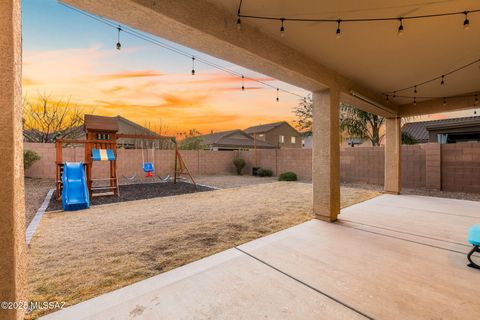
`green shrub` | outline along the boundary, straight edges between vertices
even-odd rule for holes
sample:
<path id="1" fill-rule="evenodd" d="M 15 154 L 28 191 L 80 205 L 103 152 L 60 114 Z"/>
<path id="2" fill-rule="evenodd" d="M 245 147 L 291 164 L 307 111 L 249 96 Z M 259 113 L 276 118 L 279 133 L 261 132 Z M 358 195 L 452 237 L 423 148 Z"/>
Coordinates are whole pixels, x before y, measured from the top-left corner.
<path id="1" fill-rule="evenodd" d="M 240 175 L 242 174 L 242 171 L 246 164 L 244 159 L 239 158 L 235 158 L 233 161 L 234 164 L 236 168 L 237 174 Z"/>
<path id="2" fill-rule="evenodd" d="M 273 174 L 272 170 L 268 169 L 260 168 L 257 172 L 257 176 L 262 177 L 271 177 Z"/>
<path id="3" fill-rule="evenodd" d="M 278 181 L 297 181 L 297 175 L 293 172 L 285 172 L 281 174 L 280 173 Z"/>
<path id="4" fill-rule="evenodd" d="M 30 168 L 33 164 L 35 162 L 39 160 L 40 160 L 40 156 L 34 151 L 30 150 L 25 150 L 24 153 L 24 168 L 26 169 Z"/>

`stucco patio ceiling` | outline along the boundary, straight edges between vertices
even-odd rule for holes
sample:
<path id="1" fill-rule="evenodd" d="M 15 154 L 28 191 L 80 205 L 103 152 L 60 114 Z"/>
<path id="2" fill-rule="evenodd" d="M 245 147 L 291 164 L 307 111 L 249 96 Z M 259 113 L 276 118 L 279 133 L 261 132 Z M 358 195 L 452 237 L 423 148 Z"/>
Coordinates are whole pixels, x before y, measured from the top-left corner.
<path id="1" fill-rule="evenodd" d="M 318 90 L 335 82 L 343 93 L 343 99 L 364 109 L 388 116 L 397 115 L 403 116 L 469 108 L 473 105 L 474 97 L 450 99 L 445 106 L 442 98 L 474 93 L 480 91 L 480 72 L 478 63 L 446 78 L 446 85 L 440 85 L 440 81 L 418 87 L 418 96 L 439 97 L 435 100 L 418 98 L 414 107 L 412 99 L 396 98 L 387 103 L 381 94 L 416 84 L 448 72 L 470 62 L 480 58 L 480 13 L 470 13 L 471 29 L 463 30 L 464 15 L 404 21 L 405 31 L 402 37 L 397 36 L 398 21 L 342 23 L 340 40 L 336 38 L 336 23 L 285 21 L 285 36 L 280 36 L 280 22 L 243 18 L 240 32 L 235 25 L 239 0 L 178 1 L 112 0 L 62 0 L 60 1 L 171 40 L 269 75 L 312 91 Z M 290 1 L 268 0 L 261 1 L 243 0 L 242 14 L 295 18 L 351 19 L 359 18 L 402 17 L 474 10 L 480 8 L 480 3 L 475 0 L 416 0 L 320 1 L 306 0 Z M 353 90 L 378 105 L 373 107 L 367 103 L 348 96 Z M 399 94 L 410 96 L 414 95 L 412 90 Z"/>
<path id="2" fill-rule="evenodd" d="M 448 72 L 460 66 L 480 58 L 480 13 L 472 13 L 469 18 L 472 27 L 468 30 L 463 29 L 464 16 L 441 17 L 422 20 L 403 21 L 405 30 L 403 36 L 397 36 L 398 21 L 374 22 L 342 22 L 341 27 L 341 37 L 336 39 L 336 23 L 308 22 L 285 22 L 285 32 L 283 37 L 279 36 L 280 22 L 242 18 L 242 25 L 249 25 L 293 48 L 303 53 L 315 61 L 341 74 L 378 92 L 386 92 L 410 86 Z M 376 0 L 358 1 L 354 0 L 332 1 L 301 0 L 293 1 L 266 0 L 262 1 L 243 0 L 241 13 L 245 15 L 262 15 L 278 17 L 336 19 L 347 19 L 414 16 L 479 9 L 480 2 L 473 0 L 435 0 Z M 447 78 L 444 86 L 440 86 L 440 81 L 418 88 L 418 96 L 453 96 L 480 90 L 480 63 Z M 234 14 L 238 8 L 239 0 L 208 0 Z M 412 102 L 396 98 L 396 102 L 401 103 Z M 409 90 L 405 95 L 413 95 L 413 90 Z"/>

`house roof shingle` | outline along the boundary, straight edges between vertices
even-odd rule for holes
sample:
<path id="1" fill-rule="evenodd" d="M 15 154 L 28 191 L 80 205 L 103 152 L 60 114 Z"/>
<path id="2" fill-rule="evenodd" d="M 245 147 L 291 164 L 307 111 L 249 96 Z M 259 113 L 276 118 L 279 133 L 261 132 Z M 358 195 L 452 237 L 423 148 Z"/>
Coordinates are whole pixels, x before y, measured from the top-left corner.
<path id="1" fill-rule="evenodd" d="M 227 147 L 248 148 L 252 148 L 256 145 L 257 148 L 275 148 L 275 146 L 263 141 L 258 140 L 254 141 L 252 137 L 243 131 L 241 130 L 228 130 L 230 131 L 225 131 L 208 134 L 200 136 L 206 145 L 211 145 L 217 147 Z M 240 134 L 246 138 L 239 138 L 231 137 L 237 134 Z"/>
<path id="2" fill-rule="evenodd" d="M 254 126 L 252 126 L 244 130 L 245 132 L 249 134 L 258 133 L 264 133 L 269 131 L 284 124 L 289 124 L 285 121 L 280 121 L 282 122 L 278 122 L 260 125 Z"/>
<path id="3" fill-rule="evenodd" d="M 480 123 L 480 116 L 472 116 L 470 117 L 466 117 L 446 119 L 435 120 L 416 122 L 412 122 L 404 124 L 402 128 L 402 132 L 408 132 L 413 138 L 419 142 L 425 142 L 429 140 L 429 134 L 428 129 L 434 129 L 452 126 L 467 126 Z"/>

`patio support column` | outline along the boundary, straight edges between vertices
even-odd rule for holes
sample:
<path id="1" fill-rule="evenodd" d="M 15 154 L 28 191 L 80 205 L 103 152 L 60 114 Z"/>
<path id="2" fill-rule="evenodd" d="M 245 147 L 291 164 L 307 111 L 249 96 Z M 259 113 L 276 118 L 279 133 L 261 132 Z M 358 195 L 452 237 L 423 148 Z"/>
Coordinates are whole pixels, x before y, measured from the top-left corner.
<path id="1" fill-rule="evenodd" d="M 384 192 L 392 194 L 400 194 L 402 185 L 401 176 L 401 120 L 400 116 L 395 118 L 386 118 L 386 125 L 385 158 L 385 173 Z"/>
<path id="2" fill-rule="evenodd" d="M 21 0 L 0 0 L 0 171 L 1 175 L 0 198 L 0 301 L 26 301 L 25 291 L 26 283 L 25 278 L 26 252 L 24 186 L 22 123 L 21 66 L 21 15 L 20 6 Z M 0 319 L 23 319 L 24 310 L 6 310 L 0 308 Z"/>
<path id="3" fill-rule="evenodd" d="M 340 160 L 339 125 L 339 111 L 340 95 L 339 90 L 335 88 L 331 88 L 313 93 L 313 134 L 312 169 L 313 191 L 313 208 L 316 218 L 332 222 L 336 220 L 340 210 Z"/>

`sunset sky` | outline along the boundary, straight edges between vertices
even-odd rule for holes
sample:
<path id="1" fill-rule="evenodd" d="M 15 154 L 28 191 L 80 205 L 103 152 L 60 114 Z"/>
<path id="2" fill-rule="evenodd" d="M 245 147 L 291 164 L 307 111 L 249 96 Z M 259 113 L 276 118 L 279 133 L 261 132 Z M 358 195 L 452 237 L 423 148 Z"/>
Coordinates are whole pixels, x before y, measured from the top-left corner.
<path id="1" fill-rule="evenodd" d="M 190 58 L 176 54 L 123 33 L 121 37 L 122 50 L 116 50 L 117 30 L 95 21 L 59 4 L 54 0 L 23 0 L 23 74 L 24 94 L 27 99 L 34 99 L 39 95 L 47 95 L 52 101 L 69 100 L 71 104 L 82 107 L 85 111 L 108 116 L 121 115 L 142 125 L 148 122 L 155 128 L 162 127 L 165 134 L 174 134 L 195 128 L 203 133 L 247 127 L 253 125 L 283 120 L 294 121 L 292 110 L 298 103 L 299 98 L 282 92 L 277 103 L 275 90 L 252 81 L 245 81 L 246 90 L 241 92 L 241 79 L 197 62 L 195 76 L 191 75 L 192 62 Z M 190 53 L 253 78 L 267 82 L 274 86 L 305 96 L 308 92 L 252 71 L 158 38 L 160 40 Z M 473 115 L 472 110 L 435 115 L 414 119 L 419 120 Z"/>
<path id="2" fill-rule="evenodd" d="M 282 120 L 292 121 L 294 117 L 292 110 L 298 103 L 298 97 L 285 94 L 280 94 L 280 102 L 275 102 L 276 91 L 255 82 L 245 81 L 246 90 L 241 92 L 241 79 L 216 69 L 197 63 L 195 76 L 191 75 L 192 59 L 182 56 L 122 33 L 121 38 L 122 50 L 116 50 L 117 34 L 116 30 L 81 15 L 59 4 L 54 0 L 23 0 L 23 73 L 24 95 L 29 99 L 33 99 L 40 94 L 49 96 L 51 100 L 65 100 L 101 115 L 121 115 L 142 125 L 147 122 L 156 127 L 161 125 L 170 135 L 194 128 L 204 133 L 246 127 L 258 124 Z M 161 39 L 198 57 L 203 57 L 213 62 L 287 90 L 306 96 L 306 91 L 275 80 L 268 77 Z"/>

